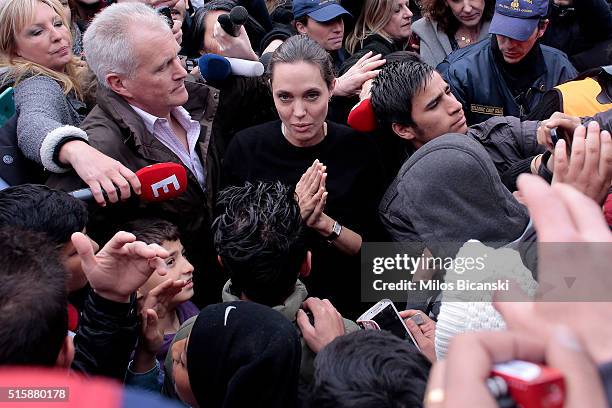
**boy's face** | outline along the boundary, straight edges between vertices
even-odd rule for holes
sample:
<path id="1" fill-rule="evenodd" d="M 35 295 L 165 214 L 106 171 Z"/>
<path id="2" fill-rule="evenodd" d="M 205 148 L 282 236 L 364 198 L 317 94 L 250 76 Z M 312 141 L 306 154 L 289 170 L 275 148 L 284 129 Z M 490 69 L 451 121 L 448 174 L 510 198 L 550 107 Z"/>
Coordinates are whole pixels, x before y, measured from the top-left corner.
<path id="1" fill-rule="evenodd" d="M 164 277 L 157 274 L 152 274 L 145 284 L 138 290 L 144 295 L 160 284 L 170 279 L 174 281 L 179 280 L 184 280 L 188 282 L 179 293 L 175 295 L 170 304 L 178 305 L 190 299 L 194 293 L 192 280 L 194 268 L 184 255 L 185 251 L 179 239 L 174 241 L 163 241 L 161 246 L 171 254 L 165 261 L 168 268 L 168 272 Z"/>
<path id="2" fill-rule="evenodd" d="M 87 278 L 83 271 L 80 258 L 74 246 L 70 240 L 60 248 L 60 260 L 67 273 L 66 286 L 69 294 L 83 288 L 87 283 Z M 94 249 L 94 253 L 99 250 L 99 245 L 94 241 L 89 238 L 92 243 Z"/>

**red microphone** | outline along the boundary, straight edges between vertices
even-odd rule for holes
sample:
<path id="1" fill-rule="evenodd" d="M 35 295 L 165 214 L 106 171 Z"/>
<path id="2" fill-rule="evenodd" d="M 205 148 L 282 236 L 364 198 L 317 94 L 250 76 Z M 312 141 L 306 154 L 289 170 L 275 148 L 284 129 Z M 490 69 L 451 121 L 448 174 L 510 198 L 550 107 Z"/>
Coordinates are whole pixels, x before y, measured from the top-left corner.
<path id="1" fill-rule="evenodd" d="M 142 194 L 139 196 L 142 201 L 152 202 L 169 200 L 178 197 L 186 191 L 187 185 L 187 175 L 185 167 L 180 164 L 167 162 L 169 163 L 160 163 L 147 166 L 139 170 L 135 173 L 141 184 Z M 93 194 L 90 188 L 85 188 L 68 193 L 78 199 L 85 201 L 89 201 L 93 199 Z"/>
<path id="2" fill-rule="evenodd" d="M 377 127 L 376 118 L 372 107 L 370 98 L 366 98 L 353 107 L 347 119 L 347 124 L 352 128 L 360 132 L 366 133 L 375 131 Z"/>

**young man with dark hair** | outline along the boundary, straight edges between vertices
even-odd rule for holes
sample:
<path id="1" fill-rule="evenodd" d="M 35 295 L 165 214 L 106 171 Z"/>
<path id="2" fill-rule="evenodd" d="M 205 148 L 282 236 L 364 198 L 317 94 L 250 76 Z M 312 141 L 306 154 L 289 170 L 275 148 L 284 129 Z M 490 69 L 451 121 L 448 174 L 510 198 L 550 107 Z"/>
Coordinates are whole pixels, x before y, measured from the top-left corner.
<path id="1" fill-rule="evenodd" d="M 563 52 L 540 44 L 538 40 L 542 37 L 548 25 L 547 13 L 549 0 L 497 0 L 494 14 L 489 30 L 492 35 L 490 40 L 485 40 L 450 54 L 438 67 L 456 97 L 461 103 L 466 113 L 467 123 L 471 125 L 480 123 L 494 116 L 508 116 L 525 117 L 541 100 L 544 92 L 575 77 L 577 72 Z"/>
<path id="2" fill-rule="evenodd" d="M 310 406 L 320 408 L 334 407 L 371 408 L 393 408 L 408 407 L 415 408 L 422 407 L 431 364 L 414 346 L 385 331 L 364 330 L 337 338 L 319 352 L 315 361 L 315 379 Z"/>
<path id="3" fill-rule="evenodd" d="M 60 260 L 64 267 L 67 274 L 66 285 L 69 294 L 77 292 L 86 286 L 87 280 L 83 272 L 78 255 L 70 239 L 73 233 L 84 231 L 88 218 L 87 208 L 83 202 L 63 192 L 42 185 L 24 184 L 5 189 L 0 194 L 0 225 L 9 225 L 31 231 L 41 232 L 45 234 L 53 245 L 59 250 Z M 81 306 L 83 299 L 71 299 L 76 302 L 77 309 Z M 76 298 L 82 298 L 75 293 Z"/>
<path id="4" fill-rule="evenodd" d="M 310 255 L 304 237 L 305 229 L 298 205 L 293 196 L 293 189 L 280 183 L 262 183 L 252 184 L 247 182 L 243 187 L 229 187 L 221 193 L 219 205 L 222 210 L 221 214 L 214 222 L 214 240 L 220 261 L 231 277 L 223 289 L 223 301 L 248 300 L 272 307 L 299 326 L 302 333 L 302 347 L 301 382 L 306 385 L 312 381 L 312 365 L 315 353 L 337 335 L 358 330 L 357 324 L 345 319 L 341 320 L 339 314 L 329 301 L 310 298 L 304 285 L 297 277 L 310 274 Z M 331 332 L 321 337 L 322 329 L 331 317 L 340 332 Z M 310 322 L 302 306 L 311 312 L 314 319 L 314 326 Z"/>
<path id="5" fill-rule="evenodd" d="M 0 365 L 36 365 L 69 367 L 74 355 L 74 349 L 72 341 L 68 335 L 68 323 L 65 272 L 57 257 L 57 252 L 53 245 L 44 234 L 12 227 L 3 226 L 0 230 L 0 275 L 2 283 L 0 289 Z"/>
<path id="6" fill-rule="evenodd" d="M 122 380 L 137 337 L 137 318 L 134 292 L 154 273 L 164 275 L 168 272 L 163 259 L 169 255 L 162 247 L 137 242 L 132 234 L 119 232 L 96 254 L 94 244 L 88 237 L 78 231 L 72 234 L 71 240 L 77 253 L 85 275 L 92 288 L 87 294 L 81 316 L 80 328 L 74 338 L 74 351 L 72 347 L 72 336 L 68 333 L 66 306 L 65 272 L 57 260 L 57 250 L 43 238 L 38 238 L 31 232 L 22 232 L 12 226 L 1 237 L 3 245 L 0 251 L 0 280 L 4 282 L 0 299 L 0 338 L 3 342 L 2 351 L 8 350 L 8 354 L 1 354 L 0 365 L 11 364 L 21 364 L 69 367 L 93 375 L 101 375 Z M 23 341 L 21 351 L 11 349 Z M 35 321 L 28 319 L 29 315 L 38 317 Z M 34 330 L 30 323 L 42 326 Z M 28 355 L 13 355 L 22 351 Z"/>
<path id="7" fill-rule="evenodd" d="M 502 174 L 518 163 L 527 160 L 524 164 L 529 168 L 533 157 L 544 152 L 544 148 L 538 145 L 536 137 L 538 122 L 532 121 L 521 122 L 517 117 L 494 117 L 480 124 L 468 128 L 462 106 L 453 94 L 449 86 L 433 68 L 422 62 L 416 61 L 402 61 L 385 65 L 373 83 L 371 91 L 371 101 L 373 110 L 378 121 L 385 130 L 395 134 L 408 142 L 415 151 L 431 140 L 448 133 L 466 134 L 481 143 L 490 155 L 499 173 Z"/>

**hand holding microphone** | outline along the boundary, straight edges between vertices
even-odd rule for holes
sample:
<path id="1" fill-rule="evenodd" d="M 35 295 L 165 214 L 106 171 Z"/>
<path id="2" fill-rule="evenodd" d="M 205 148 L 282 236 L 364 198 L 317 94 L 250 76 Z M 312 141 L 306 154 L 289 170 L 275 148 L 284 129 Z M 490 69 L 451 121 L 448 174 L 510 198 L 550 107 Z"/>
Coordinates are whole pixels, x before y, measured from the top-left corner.
<path id="1" fill-rule="evenodd" d="M 244 7 L 238 6 L 233 8 L 229 14 L 224 14 L 220 15 L 217 22 L 215 22 L 213 29 L 213 38 L 217 44 L 217 48 L 212 45 L 209 47 L 209 51 L 228 57 L 257 61 L 258 57 L 253 50 L 244 25 L 248 18 L 248 13 Z"/>
<path id="2" fill-rule="evenodd" d="M 176 163 L 159 163 L 147 166 L 137 171 L 136 175 L 141 184 L 141 190 L 140 199 L 144 201 L 151 202 L 170 200 L 179 196 L 185 192 L 187 187 L 187 176 L 185 167 Z M 88 188 L 72 191 L 69 194 L 78 199 L 85 201 L 92 201 L 94 197 L 92 190 Z"/>

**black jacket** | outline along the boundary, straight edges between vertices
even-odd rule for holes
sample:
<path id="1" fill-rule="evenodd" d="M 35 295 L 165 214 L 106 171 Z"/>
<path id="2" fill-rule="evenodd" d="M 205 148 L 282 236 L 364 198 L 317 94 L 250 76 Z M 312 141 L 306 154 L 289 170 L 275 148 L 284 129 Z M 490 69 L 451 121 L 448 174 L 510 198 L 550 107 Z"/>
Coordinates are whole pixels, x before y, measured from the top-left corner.
<path id="1" fill-rule="evenodd" d="M 612 39 L 612 9 L 606 0 L 586 0 L 574 1 L 571 7 L 560 7 L 550 0 L 549 11 L 550 24 L 540 41 L 544 44 L 556 48 L 566 53 L 579 72 L 602 65 L 610 64 L 610 59 L 606 59 L 605 53 L 597 52 L 588 52 L 599 43 Z"/>
<path id="2" fill-rule="evenodd" d="M 454 95 L 463 106 L 468 125 L 480 123 L 494 116 L 507 116 L 524 117 L 540 103 L 544 92 L 559 84 L 572 79 L 578 74 L 563 52 L 546 46 L 540 45 L 543 59 L 546 67 L 540 67 L 543 72 L 531 85 L 524 96 L 524 102 L 521 106 L 516 102 L 509 85 L 506 81 L 494 57 L 491 43 L 494 39 L 487 39 L 471 46 L 460 49 L 450 54 L 437 68 L 449 85 Z"/>
<path id="3" fill-rule="evenodd" d="M 362 47 L 356 50 L 352 56 L 346 60 L 340 69 L 339 75 L 343 75 L 347 71 L 362 57 L 368 52 L 372 51 L 374 55 L 380 54 L 384 57 L 390 53 L 403 50 L 403 48 L 397 44 L 389 41 L 380 35 L 378 34 L 372 34 L 364 39 Z"/>
<path id="4" fill-rule="evenodd" d="M 80 319 L 79 330 L 74 338 L 75 356 L 71 367 L 77 371 L 91 375 L 110 377 L 122 382 L 132 353 L 134 349 L 138 335 L 138 317 L 135 296 L 132 296 L 129 303 L 119 303 L 105 299 L 91 290 L 86 300 Z"/>

